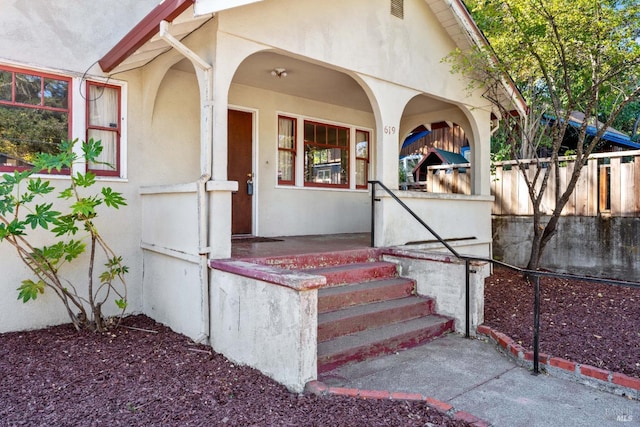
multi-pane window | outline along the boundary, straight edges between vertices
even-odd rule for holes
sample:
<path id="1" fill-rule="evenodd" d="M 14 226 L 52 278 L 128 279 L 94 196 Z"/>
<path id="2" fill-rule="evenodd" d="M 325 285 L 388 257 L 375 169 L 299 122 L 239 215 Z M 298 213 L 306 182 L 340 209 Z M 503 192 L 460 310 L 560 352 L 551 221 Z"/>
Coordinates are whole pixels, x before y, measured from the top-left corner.
<path id="1" fill-rule="evenodd" d="M 87 82 L 87 139 L 101 140 L 102 152 L 96 162 L 88 164 L 88 169 L 99 175 L 120 176 L 120 136 L 121 132 L 120 117 L 120 88 L 116 86 Z"/>
<path id="2" fill-rule="evenodd" d="M 10 171 L 29 167 L 38 152 L 56 153 L 61 141 L 69 139 L 71 126 L 70 109 L 71 78 L 8 67 L 0 67 L 0 171 Z"/>
<path id="3" fill-rule="evenodd" d="M 85 91 L 80 90 L 79 79 L 9 66 L 0 65 L 0 171 L 10 171 L 30 168 L 37 153 L 57 153 L 62 141 L 75 139 L 86 140 L 91 138 L 102 141 L 103 151 L 95 163 L 87 165 L 87 169 L 99 175 L 112 176 L 120 176 L 120 149 L 122 128 L 121 117 L 121 86 L 87 82 Z M 73 91 L 86 99 L 86 109 L 72 111 L 72 95 Z M 74 134 L 74 129 L 87 129 L 85 134 Z"/>
<path id="4" fill-rule="evenodd" d="M 345 188 L 349 187 L 349 129 L 344 127 L 305 121 L 304 126 L 304 186 L 324 186 Z"/>
<path id="5" fill-rule="evenodd" d="M 368 184 L 369 153 L 369 132 L 360 130 L 356 130 L 355 140 L 356 148 L 356 188 L 367 188 Z"/>
<path id="6" fill-rule="evenodd" d="M 296 119 L 280 116 L 278 119 L 278 184 L 285 185 L 295 185 L 295 165 L 296 143 Z"/>

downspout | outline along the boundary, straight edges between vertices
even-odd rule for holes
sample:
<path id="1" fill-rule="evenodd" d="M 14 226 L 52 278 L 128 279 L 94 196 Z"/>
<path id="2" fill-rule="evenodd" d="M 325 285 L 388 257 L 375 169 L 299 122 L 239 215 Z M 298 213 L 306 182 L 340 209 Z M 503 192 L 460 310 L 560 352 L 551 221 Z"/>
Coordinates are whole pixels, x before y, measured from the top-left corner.
<path id="1" fill-rule="evenodd" d="M 208 240 L 208 199 L 205 186 L 212 176 L 212 161 L 211 157 L 213 142 L 212 124 L 213 120 L 213 67 L 169 33 L 169 23 L 164 20 L 160 22 L 159 37 L 189 60 L 195 68 L 203 71 L 204 91 L 201 96 L 201 105 L 202 109 L 201 116 L 201 175 L 197 181 L 198 237 L 199 271 L 201 290 L 201 326 L 199 335 L 195 342 L 204 343 L 208 342 L 210 333 L 209 275 L 208 262 L 208 255 L 211 251 Z"/>

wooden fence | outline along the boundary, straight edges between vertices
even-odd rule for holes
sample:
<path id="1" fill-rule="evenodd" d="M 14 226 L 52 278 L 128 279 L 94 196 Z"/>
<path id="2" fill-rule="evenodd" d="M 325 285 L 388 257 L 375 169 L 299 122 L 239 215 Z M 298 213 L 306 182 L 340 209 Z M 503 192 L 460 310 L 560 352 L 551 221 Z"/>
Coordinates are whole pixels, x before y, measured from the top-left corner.
<path id="1" fill-rule="evenodd" d="M 582 169 L 574 191 L 562 212 L 563 215 L 586 216 L 608 215 L 623 217 L 640 217 L 640 150 L 609 153 L 600 153 L 590 156 L 588 162 Z M 491 178 L 491 193 L 496 197 L 491 214 L 498 215 L 532 215 L 533 211 L 526 183 L 516 161 L 493 162 L 494 171 Z M 427 192 L 470 194 L 470 181 L 471 173 L 470 164 L 429 166 L 428 180 L 424 182 L 414 183 L 409 186 Z M 551 169 L 547 187 L 540 207 L 544 214 L 551 214 L 555 206 L 556 194 L 561 194 L 566 188 L 571 176 L 575 162 L 572 157 L 561 157 L 558 183 L 556 187 L 555 171 Z M 521 160 L 529 166 L 527 172 L 531 177 L 536 173 L 536 161 L 543 165 L 548 164 L 549 159 Z"/>
<path id="2" fill-rule="evenodd" d="M 574 191 L 563 210 L 562 215 L 581 216 L 591 216 L 604 215 L 634 217 L 640 213 L 640 151 L 625 151 L 627 152 L 601 153 L 590 156 L 588 162 L 582 169 Z M 494 162 L 495 172 L 492 176 L 491 189 L 495 199 L 492 211 L 493 215 L 532 215 L 533 212 L 525 180 L 515 161 Z M 547 187 L 540 207 L 544 214 L 551 214 L 555 206 L 556 194 L 560 195 L 566 188 L 572 174 L 575 162 L 572 157 L 561 157 L 558 184 L 556 185 L 555 169 L 551 169 Z M 536 170 L 535 160 L 527 160 L 525 164 L 531 164 L 527 172 L 532 177 Z M 543 164 L 550 159 L 538 159 Z"/>

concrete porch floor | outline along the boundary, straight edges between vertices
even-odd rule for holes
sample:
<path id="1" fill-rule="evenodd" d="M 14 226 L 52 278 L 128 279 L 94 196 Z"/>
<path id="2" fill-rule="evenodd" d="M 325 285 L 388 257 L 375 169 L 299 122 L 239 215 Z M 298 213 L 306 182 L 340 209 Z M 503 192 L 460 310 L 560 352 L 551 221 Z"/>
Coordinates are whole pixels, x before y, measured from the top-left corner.
<path id="1" fill-rule="evenodd" d="M 331 252 L 366 248 L 370 247 L 370 233 L 349 233 L 345 234 L 316 235 L 306 236 L 290 236 L 263 238 L 251 236 L 234 236 L 232 239 L 232 258 L 250 258 L 270 256 L 291 255 Z"/>

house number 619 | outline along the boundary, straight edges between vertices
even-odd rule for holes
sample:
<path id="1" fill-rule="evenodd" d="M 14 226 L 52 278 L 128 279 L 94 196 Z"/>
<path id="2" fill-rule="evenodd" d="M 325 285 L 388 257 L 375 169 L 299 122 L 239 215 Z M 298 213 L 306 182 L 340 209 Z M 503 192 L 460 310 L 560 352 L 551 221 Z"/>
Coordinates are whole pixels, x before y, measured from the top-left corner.
<path id="1" fill-rule="evenodd" d="M 396 128 L 393 126 L 385 126 L 384 129 L 384 133 L 392 135 L 396 133 Z"/>

